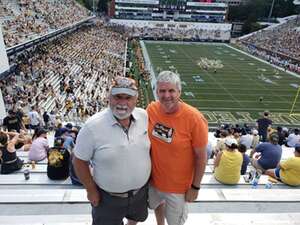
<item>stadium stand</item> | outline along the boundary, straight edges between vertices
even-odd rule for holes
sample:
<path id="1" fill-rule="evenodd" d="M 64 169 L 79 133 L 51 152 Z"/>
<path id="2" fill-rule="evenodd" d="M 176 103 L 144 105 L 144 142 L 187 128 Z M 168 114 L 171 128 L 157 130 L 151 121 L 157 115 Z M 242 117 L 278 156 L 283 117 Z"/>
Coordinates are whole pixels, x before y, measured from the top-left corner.
<path id="1" fill-rule="evenodd" d="M 289 18 L 280 24 L 267 28 L 246 36 L 240 38 L 240 43 L 246 47 L 246 48 L 251 54 L 256 55 L 268 61 L 273 64 L 278 65 L 282 67 L 291 71 L 300 73 L 300 47 L 299 43 L 300 33 L 299 27 L 300 23 L 300 16 L 294 16 Z"/>
<path id="2" fill-rule="evenodd" d="M 2 90 L 7 110 L 13 108 L 19 115 L 23 115 L 24 124 L 32 106 L 36 109 L 40 117 L 45 112 L 50 114 L 50 128 L 58 129 L 59 124 L 71 121 L 79 124 L 87 118 L 107 105 L 106 93 L 113 77 L 124 74 L 124 65 L 126 57 L 127 36 L 132 37 L 157 39 L 161 38 L 181 40 L 206 40 L 229 41 L 231 25 L 222 23 L 197 25 L 193 23 L 153 22 L 147 21 L 149 28 L 142 28 L 144 23 L 133 20 L 119 27 L 113 23 L 107 26 L 99 21 L 82 27 L 74 32 L 40 45 L 36 45 L 11 58 L 11 62 L 17 65 L 15 72 L 9 77 L 0 81 L 0 86 Z M 209 159 L 206 168 L 198 200 L 188 205 L 191 212 L 187 225 L 197 225 L 200 220 L 202 225 L 214 225 L 218 224 L 229 225 L 245 224 L 276 225 L 298 224 L 300 219 L 299 209 L 300 197 L 299 188 L 291 187 L 279 182 L 274 183 L 271 190 L 265 187 L 270 184 L 268 176 L 262 175 L 255 189 L 241 176 L 237 185 L 225 185 L 218 182 L 213 176 L 213 159 Z M 86 197 L 85 190 L 80 187 L 72 185 L 70 178 L 63 180 L 50 180 L 47 176 L 47 159 L 33 165 L 28 159 L 28 153 L 18 149 L 17 154 L 25 163 L 23 168 L 9 175 L 0 175 L 0 224 L 10 225 L 15 224 L 48 224 L 91 224 L 90 205 Z M 68 0 L 57 1 L 53 0 L 40 1 L 18 0 L 0 0 L 0 19 L 3 24 L 5 41 L 8 47 L 13 46 L 35 37 L 48 33 L 77 22 L 91 14 L 74 1 Z M 147 86 L 150 81 L 150 74 L 145 68 L 146 61 L 143 57 L 143 46 L 138 46 L 132 46 L 136 58 L 135 65 L 137 70 L 129 70 L 128 75 L 140 80 L 140 84 Z M 140 96 L 141 106 L 145 107 L 149 99 L 140 89 Z M 284 148 L 283 161 L 293 153 L 293 148 Z M 152 211 L 147 222 L 140 224 L 153 225 L 155 220 Z M 257 45 L 264 45 L 263 39 L 248 38 L 251 43 L 257 41 Z M 28 180 L 23 179 L 25 170 L 29 170 L 30 176 Z M 276 49 L 282 54 L 287 54 L 286 50 Z M 291 57 L 300 57 L 296 50 Z M 53 140 L 53 132 L 47 137 Z M 269 39 L 268 44 L 272 45 L 273 41 Z M 46 125 L 45 121 L 41 121 L 42 126 Z M 248 166 L 247 173 L 253 168 Z"/>
<path id="3" fill-rule="evenodd" d="M 1 80 L 2 91 L 5 97 L 4 99 L 8 108 L 22 104 L 24 113 L 28 113 L 31 106 L 35 105 L 39 110 L 50 112 L 54 110 L 55 114 L 66 116 L 76 114 L 76 117 L 85 117 L 93 114 L 96 110 L 100 110 L 106 103 L 106 93 L 110 80 L 117 75 L 122 75 L 125 49 L 125 39 L 118 34 L 110 31 L 101 25 L 98 27 L 89 27 L 83 28 L 76 33 L 51 43 L 36 47 L 33 52 L 26 52 L 17 58 L 18 64 L 18 69 L 12 76 L 5 80 Z M 99 85 L 94 86 L 95 82 Z"/>
<path id="4" fill-rule="evenodd" d="M 1 12 L 0 13 L 0 18 L 3 28 L 6 47 L 10 47 L 50 32 L 57 29 L 70 25 L 83 19 L 89 16 L 90 14 L 87 10 L 74 1 L 70 0 L 54 1 L 55 0 L 37 1 L 23 0 L 19 1 L 15 0 L 1 0 L 0 5 Z"/>

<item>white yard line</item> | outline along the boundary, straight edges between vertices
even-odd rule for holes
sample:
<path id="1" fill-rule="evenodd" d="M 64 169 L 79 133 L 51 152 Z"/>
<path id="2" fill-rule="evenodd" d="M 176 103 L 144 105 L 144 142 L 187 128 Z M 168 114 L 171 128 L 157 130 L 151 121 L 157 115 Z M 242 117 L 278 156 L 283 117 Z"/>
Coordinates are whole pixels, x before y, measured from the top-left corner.
<path id="1" fill-rule="evenodd" d="M 264 60 L 250 54 L 246 52 L 239 49 L 233 47 L 228 44 L 223 44 L 226 46 L 236 51 L 248 56 L 257 60 L 271 66 L 275 68 L 291 75 L 295 77 L 300 78 L 300 75 L 297 74 L 293 72 L 287 70 L 286 72 L 283 68 L 282 68 L 278 66 L 272 64 Z"/>
<path id="2" fill-rule="evenodd" d="M 209 77 L 210 76 L 212 80 L 214 80 L 216 84 L 220 86 L 226 93 L 230 95 L 235 102 L 242 107 L 243 106 L 238 99 L 235 98 L 227 89 L 212 76 L 211 77 L 210 73 L 206 72 L 206 75 L 207 73 Z M 183 50 L 179 48 L 178 47 L 178 46 L 175 47 L 178 49 L 179 49 L 179 51 L 183 52 L 183 54 L 189 58 L 194 62 L 195 62 L 195 60 Z"/>

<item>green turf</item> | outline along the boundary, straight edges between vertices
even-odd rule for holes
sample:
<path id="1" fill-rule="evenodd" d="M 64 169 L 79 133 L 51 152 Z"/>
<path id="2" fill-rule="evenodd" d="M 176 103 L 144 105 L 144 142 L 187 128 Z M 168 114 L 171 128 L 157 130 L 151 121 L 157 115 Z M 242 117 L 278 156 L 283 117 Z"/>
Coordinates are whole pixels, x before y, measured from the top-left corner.
<path id="1" fill-rule="evenodd" d="M 220 112 L 228 112 L 227 118 L 230 114 L 239 122 L 247 122 L 244 116 L 240 116 L 238 112 L 249 112 L 252 122 L 259 117 L 259 113 L 265 110 L 269 110 L 272 114 L 276 122 L 283 124 L 299 124 L 297 116 L 291 118 L 287 118 L 292 106 L 297 91 L 296 87 L 291 86 L 291 84 L 300 85 L 300 79 L 282 71 L 275 71 L 274 67 L 239 52 L 225 44 L 207 44 L 191 43 L 149 42 L 145 43 L 151 62 L 156 74 L 161 70 L 177 70 L 180 75 L 183 82 L 182 99 L 188 103 L 198 108 L 206 114 L 216 118 L 210 122 L 226 122 L 226 116 L 220 119 Z M 203 70 L 196 64 L 200 59 L 205 57 L 211 60 L 220 60 L 224 66 L 215 73 L 213 69 Z M 294 113 L 300 113 L 300 101 L 296 102 Z M 199 82 L 194 79 L 198 77 L 203 80 Z M 258 101 L 260 97 L 264 98 L 262 102 Z"/>

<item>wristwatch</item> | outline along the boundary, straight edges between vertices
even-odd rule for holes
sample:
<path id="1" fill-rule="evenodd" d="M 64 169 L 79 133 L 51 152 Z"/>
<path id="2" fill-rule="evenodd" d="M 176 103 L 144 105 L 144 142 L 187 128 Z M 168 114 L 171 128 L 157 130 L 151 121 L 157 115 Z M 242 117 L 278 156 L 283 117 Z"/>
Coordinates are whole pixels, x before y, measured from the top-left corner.
<path id="1" fill-rule="evenodd" d="M 198 187 L 193 184 L 192 183 L 191 188 L 193 188 L 195 190 L 200 190 L 200 187 Z"/>

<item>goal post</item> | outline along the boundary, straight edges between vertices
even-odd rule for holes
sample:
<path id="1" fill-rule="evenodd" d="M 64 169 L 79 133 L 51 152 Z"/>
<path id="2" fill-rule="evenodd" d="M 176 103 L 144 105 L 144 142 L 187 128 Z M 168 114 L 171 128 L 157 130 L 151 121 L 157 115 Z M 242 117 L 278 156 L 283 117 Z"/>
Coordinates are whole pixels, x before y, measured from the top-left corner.
<path id="1" fill-rule="evenodd" d="M 296 106 L 298 102 L 299 103 L 300 102 L 299 97 L 300 91 L 300 87 L 298 87 L 298 89 L 292 105 L 291 109 L 289 113 L 289 116 L 297 115 L 300 116 L 300 111 L 298 111 Z"/>

